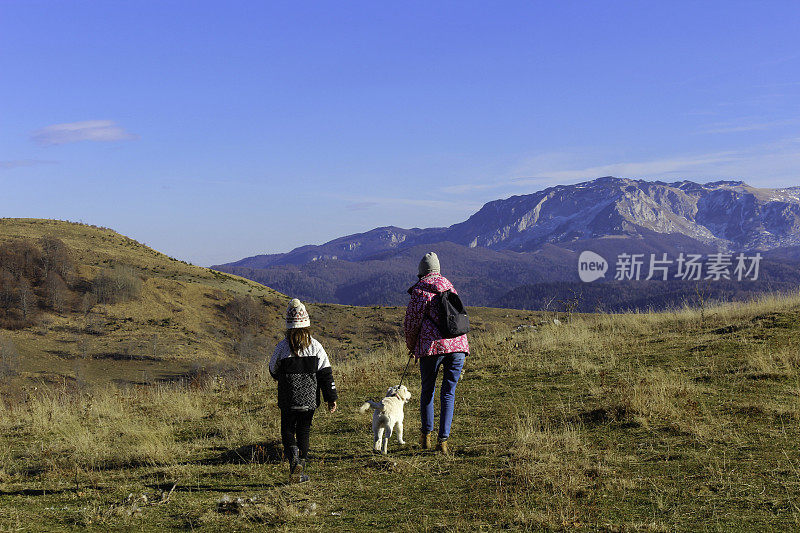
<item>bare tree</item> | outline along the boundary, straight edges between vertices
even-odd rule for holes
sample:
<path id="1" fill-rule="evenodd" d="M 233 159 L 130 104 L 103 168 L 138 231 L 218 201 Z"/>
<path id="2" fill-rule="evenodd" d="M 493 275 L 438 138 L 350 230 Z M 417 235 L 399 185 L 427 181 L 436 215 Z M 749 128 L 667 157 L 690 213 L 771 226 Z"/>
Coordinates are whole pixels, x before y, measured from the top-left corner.
<path id="1" fill-rule="evenodd" d="M 708 287 L 702 286 L 697 282 L 695 285 L 696 302 L 700 309 L 700 323 L 701 327 L 705 324 L 706 312 L 707 304 L 708 306 L 709 292 Z"/>
<path id="2" fill-rule="evenodd" d="M 141 279 L 138 274 L 132 267 L 124 266 L 119 266 L 112 269 L 106 269 L 97 274 L 92 284 L 92 292 L 97 302 L 102 303 L 113 303 L 131 300 L 137 298 L 141 290 Z"/>
<path id="3" fill-rule="evenodd" d="M 97 302 L 97 301 L 93 293 L 86 292 L 81 299 L 80 305 L 81 311 L 84 315 L 88 315 L 89 313 Z"/>
<path id="4" fill-rule="evenodd" d="M 30 280 L 34 280 L 40 277 L 42 272 L 41 263 L 41 252 L 33 243 L 28 240 L 17 240 L 0 247 L 0 263 L 17 279 L 25 277 Z"/>
<path id="5" fill-rule="evenodd" d="M 17 295 L 18 305 L 24 320 L 28 320 L 33 313 L 36 305 L 36 297 L 28 280 L 24 278 L 19 280 L 17 287 Z"/>
<path id="6" fill-rule="evenodd" d="M 50 236 L 45 236 L 38 241 L 42 251 L 41 261 L 43 270 L 43 276 L 46 280 L 50 273 L 56 273 L 64 279 L 72 272 L 73 266 L 67 246 L 60 239 Z"/>
<path id="7" fill-rule="evenodd" d="M 59 274 L 51 270 L 47 276 L 44 285 L 46 301 L 46 305 L 55 311 L 60 313 L 64 311 L 69 292 L 65 282 Z"/>
<path id="8" fill-rule="evenodd" d="M 554 319 L 558 317 L 558 311 L 556 310 L 551 309 L 552 306 L 556 299 L 555 295 L 550 298 L 550 299 L 546 301 L 546 303 L 543 308 L 545 315 L 552 313 Z"/>
<path id="9" fill-rule="evenodd" d="M 582 292 L 575 289 L 570 289 L 571 296 L 563 300 L 559 300 L 559 301 L 563 307 L 564 311 L 567 315 L 567 319 L 571 320 L 573 313 L 579 309 L 582 301 Z"/>
<path id="10" fill-rule="evenodd" d="M 87 339 L 80 339 L 78 343 L 78 347 L 81 358 L 86 359 L 90 359 L 89 348 L 89 344 Z"/>
<path id="11" fill-rule="evenodd" d="M 226 313 L 233 323 L 241 332 L 258 323 L 259 313 L 259 307 L 255 300 L 247 294 L 241 296 L 237 296 L 225 306 Z"/>
<path id="12" fill-rule="evenodd" d="M 0 308 L 8 309 L 14 306 L 15 300 L 15 296 L 16 282 L 14 276 L 7 270 L 0 270 Z"/>

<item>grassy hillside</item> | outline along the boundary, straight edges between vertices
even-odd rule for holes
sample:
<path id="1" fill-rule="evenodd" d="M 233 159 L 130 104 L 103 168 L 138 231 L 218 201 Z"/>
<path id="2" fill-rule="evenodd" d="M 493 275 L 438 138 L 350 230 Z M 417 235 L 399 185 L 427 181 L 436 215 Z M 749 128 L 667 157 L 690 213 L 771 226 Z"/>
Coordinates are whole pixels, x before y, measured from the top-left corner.
<path id="1" fill-rule="evenodd" d="M 499 316 L 471 336 L 472 352 L 458 390 L 451 457 L 418 449 L 418 401 L 406 406 L 407 446 L 392 441 L 387 459 L 370 454 L 369 416 L 357 413 L 358 404 L 396 382 L 406 360 L 401 344 L 392 342 L 334 365 L 342 400 L 337 414 L 317 413 L 312 440 L 311 484 L 287 485 L 287 466 L 280 462 L 279 423 L 274 382 L 257 374 L 232 384 L 222 380 L 195 387 L 162 386 L 124 389 L 52 390 L 6 405 L 0 414 L 2 460 L 0 470 L 0 522 L 5 530 L 144 530 L 255 531 L 270 527 L 285 531 L 361 531 L 365 530 L 458 531 L 494 530 L 717 531 L 792 530 L 800 526 L 800 294 L 768 297 L 752 303 L 657 314 L 579 316 L 564 324 L 515 329 L 517 318 Z M 415 396 L 420 392 L 416 368 L 408 382 Z M 370 308 L 374 320 L 385 311 Z"/>
<path id="2" fill-rule="evenodd" d="M 0 328 L 0 374 L 28 388 L 42 384 L 82 386 L 112 381 L 123 384 L 143 384 L 223 373 L 245 373 L 252 370 L 268 356 L 283 330 L 283 318 L 288 297 L 250 280 L 191 265 L 169 257 L 109 229 L 62 221 L 31 219 L 0 219 L 0 295 L 10 289 L 8 306 L 13 309 L 2 315 L 15 329 Z M 396 341 L 401 330 L 403 308 L 368 308 L 321 304 L 309 306 L 316 335 L 321 336 L 335 361 L 344 361 Z M 69 264 L 63 270 L 63 305 L 49 305 L 47 280 L 38 265 L 47 261 L 41 255 L 45 238 L 62 243 L 66 251 L 58 261 Z M 120 278 L 135 282 L 136 292 L 124 298 L 106 298 L 98 290 L 98 280 Z M 14 284 L 24 277 L 37 301 L 23 322 Z M 476 310 L 477 327 L 510 314 L 504 311 L 486 309 Z M 31 255 L 29 272 L 12 268 L 15 256 Z M 516 322 L 525 321 L 532 313 L 510 312 Z M 5 387 L 1 394 L 19 393 L 13 388 Z M 395 289 L 405 295 L 405 285 Z"/>
<path id="3" fill-rule="evenodd" d="M 55 381 L 78 377 L 93 382 L 105 378 L 132 381 L 164 377 L 198 362 L 218 362 L 226 358 L 236 340 L 230 321 L 225 319 L 224 306 L 235 297 L 246 295 L 256 299 L 276 320 L 286 298 L 275 291 L 244 279 L 218 273 L 173 259 L 108 229 L 58 221 L 26 219 L 1 219 L 0 224 L 0 243 L 29 242 L 36 247 L 43 237 L 56 238 L 65 244 L 74 267 L 65 283 L 70 287 L 68 300 L 59 313 L 47 308 L 36 309 L 32 324 L 20 330 L 0 332 L 5 341 L 12 343 L 19 355 L 20 371 L 27 377 Z M 92 284 L 99 274 L 124 267 L 139 281 L 140 289 L 134 298 L 114 303 L 92 301 Z"/>

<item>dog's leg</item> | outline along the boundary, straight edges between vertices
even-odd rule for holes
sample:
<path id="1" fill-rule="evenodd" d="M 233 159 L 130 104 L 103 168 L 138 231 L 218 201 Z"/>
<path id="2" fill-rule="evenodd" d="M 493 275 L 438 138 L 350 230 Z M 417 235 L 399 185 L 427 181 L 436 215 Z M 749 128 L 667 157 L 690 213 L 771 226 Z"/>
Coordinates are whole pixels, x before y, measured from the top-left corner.
<path id="1" fill-rule="evenodd" d="M 406 444 L 403 438 L 403 421 L 401 420 L 396 423 L 396 427 L 398 435 L 398 440 L 399 444 L 404 445 Z"/>
<path id="2" fill-rule="evenodd" d="M 375 440 L 374 443 L 374 450 L 377 452 L 381 452 L 381 445 L 382 441 L 385 442 L 384 435 L 384 429 L 383 425 L 377 425 L 374 435 Z M 384 447 L 385 449 L 385 444 Z"/>
<path id="3" fill-rule="evenodd" d="M 384 455 L 387 454 L 388 450 L 388 442 L 392 434 L 392 427 L 387 425 L 384 435 L 382 446 L 382 452 Z"/>

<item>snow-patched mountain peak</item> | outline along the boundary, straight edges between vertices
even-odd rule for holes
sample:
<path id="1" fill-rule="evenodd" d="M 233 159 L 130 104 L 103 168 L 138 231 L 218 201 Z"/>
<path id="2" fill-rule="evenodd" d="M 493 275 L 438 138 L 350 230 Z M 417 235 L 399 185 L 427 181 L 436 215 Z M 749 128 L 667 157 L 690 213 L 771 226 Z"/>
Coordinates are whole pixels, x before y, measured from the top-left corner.
<path id="1" fill-rule="evenodd" d="M 800 187 L 780 189 L 754 188 L 741 181 L 719 181 L 703 184 L 687 181 L 667 182 L 604 177 L 574 185 L 552 187 L 536 193 L 490 202 L 466 221 L 451 227 L 447 235 L 455 242 L 498 249 L 533 250 L 546 243 L 557 243 L 579 239 L 612 236 L 639 236 L 645 232 L 665 234 L 681 234 L 723 250 L 744 249 L 764 250 L 776 247 L 800 244 Z"/>
<path id="2" fill-rule="evenodd" d="M 705 246 L 725 251 L 742 250 L 767 250 L 780 247 L 800 245 L 800 187 L 778 188 L 758 188 L 736 180 L 718 181 L 702 184 L 687 180 L 674 182 L 652 181 L 608 176 L 577 184 L 555 186 L 531 194 L 519 195 L 489 202 L 467 220 L 447 228 L 407 229 L 389 226 L 339 238 L 320 245 L 303 246 L 288 253 L 247 258 L 230 265 L 262 268 L 269 265 L 290 264 L 298 265 L 321 260 L 340 260 L 357 261 L 384 256 L 417 245 L 447 241 L 475 248 L 482 247 L 498 250 L 534 251 L 546 244 L 567 243 L 578 240 L 611 237 L 678 236 L 691 239 Z"/>

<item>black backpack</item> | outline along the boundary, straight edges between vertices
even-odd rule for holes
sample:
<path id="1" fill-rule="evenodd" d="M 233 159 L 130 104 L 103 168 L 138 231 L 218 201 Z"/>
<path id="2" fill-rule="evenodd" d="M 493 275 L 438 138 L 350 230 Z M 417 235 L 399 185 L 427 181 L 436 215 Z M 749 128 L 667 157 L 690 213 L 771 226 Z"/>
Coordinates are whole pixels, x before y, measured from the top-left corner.
<path id="1" fill-rule="evenodd" d="M 454 338 L 465 334 L 470 330 L 469 319 L 464 306 L 458 295 L 450 290 L 447 290 L 437 294 L 432 303 L 438 306 L 441 323 L 437 324 L 438 329 L 444 338 Z"/>

